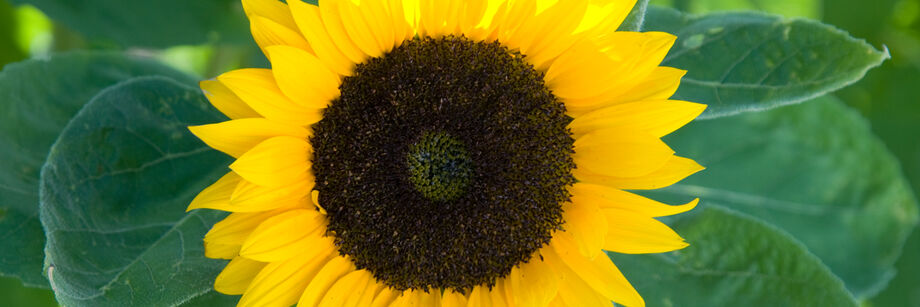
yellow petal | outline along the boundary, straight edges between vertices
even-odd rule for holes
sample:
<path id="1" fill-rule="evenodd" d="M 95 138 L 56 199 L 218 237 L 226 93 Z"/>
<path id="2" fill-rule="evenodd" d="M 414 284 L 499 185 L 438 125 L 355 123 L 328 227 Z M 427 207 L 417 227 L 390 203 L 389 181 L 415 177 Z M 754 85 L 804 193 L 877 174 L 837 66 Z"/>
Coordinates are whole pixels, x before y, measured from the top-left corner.
<path id="1" fill-rule="evenodd" d="M 636 177 L 648 174 L 663 167 L 673 156 L 674 151 L 658 138 L 641 131 L 617 128 L 608 128 L 594 131 L 576 139 L 574 143 L 575 152 L 572 157 L 578 169 L 583 169 L 590 172 L 607 176 L 630 177 Z"/>
<path id="2" fill-rule="evenodd" d="M 343 276 L 334 283 L 325 294 L 318 306 L 323 307 L 362 307 L 367 305 L 358 305 L 359 301 L 364 294 L 369 291 L 373 292 L 375 289 L 368 287 L 368 280 L 374 278 L 368 270 L 355 270 Z"/>
<path id="3" fill-rule="evenodd" d="M 555 272 L 558 279 L 558 289 L 556 298 L 551 303 L 551 305 L 568 306 L 609 306 L 611 302 L 600 295 L 589 285 L 576 274 L 557 254 L 551 246 L 542 249 L 541 253 L 545 262 L 550 269 Z M 565 233 L 556 233 L 553 239 L 556 240 L 559 235 L 571 237 Z"/>
<path id="4" fill-rule="evenodd" d="M 240 245 L 238 244 L 223 244 L 204 242 L 205 253 L 204 253 L 207 258 L 218 259 L 233 259 L 239 255 Z"/>
<path id="5" fill-rule="evenodd" d="M 611 208 L 602 210 L 608 222 L 607 240 L 603 248 L 613 252 L 633 254 L 652 253 L 661 253 L 681 249 L 688 246 L 680 236 L 669 227 L 651 217 L 631 211 Z"/>
<path id="6" fill-rule="evenodd" d="M 444 35 L 442 26 L 446 12 L 441 16 L 437 13 L 445 7 L 449 6 L 452 0 L 441 1 L 425 0 L 418 1 L 419 15 L 418 28 L 419 36 L 439 37 Z"/>
<path id="7" fill-rule="evenodd" d="M 285 211 L 286 210 L 275 210 L 271 211 L 246 213 L 232 213 L 222 220 L 214 225 L 207 233 L 204 238 L 204 243 L 209 243 L 241 246 L 248 236 L 263 222 L 268 219 Z"/>
<path id="8" fill-rule="evenodd" d="M 583 169 L 576 168 L 572 172 L 575 177 L 582 182 L 598 184 L 611 187 L 629 190 L 658 189 L 664 187 L 669 186 L 699 171 L 705 169 L 693 160 L 677 156 L 673 156 L 661 168 L 648 174 L 637 177 L 617 177 L 600 175 Z"/>
<path id="9" fill-rule="evenodd" d="M 259 117 L 262 116 L 250 107 L 228 88 L 220 82 L 215 80 L 204 80 L 199 83 L 199 85 L 211 104 L 221 112 L 231 119 L 235 119 Z"/>
<path id="10" fill-rule="evenodd" d="M 270 57 L 265 49 L 270 46 L 280 45 L 289 46 L 301 49 L 312 54 L 312 49 L 309 44 L 296 28 L 288 28 L 267 18 L 259 16 L 250 16 L 250 28 L 254 39 L 265 55 Z"/>
<path id="11" fill-rule="evenodd" d="M 327 256 L 332 245 L 324 249 L 322 245 L 328 240 L 322 240 L 322 236 L 325 231 L 325 217 L 312 210 L 306 209 L 296 209 L 279 214 L 266 220 L 251 233 L 243 243 L 240 255 L 252 259 L 265 262 L 282 261 L 296 256 L 310 258 Z"/>
<path id="12" fill-rule="evenodd" d="M 559 294 L 546 306 L 551 307 L 567 307 L 567 306 Z M 575 305 L 578 306 L 586 306 L 584 305 Z"/>
<path id="13" fill-rule="evenodd" d="M 498 279 L 495 285 L 489 293 L 491 304 L 494 307 L 508 307 L 509 305 L 506 286 L 507 284 L 506 279 Z"/>
<path id="14" fill-rule="evenodd" d="M 242 180 L 231 196 L 229 205 L 221 210 L 236 212 L 249 212 L 270 210 L 278 208 L 310 208 L 307 196 L 313 187 L 314 180 L 309 179 L 291 184 L 278 187 L 265 187 Z"/>
<path id="15" fill-rule="evenodd" d="M 300 295 L 317 273 L 327 262 L 327 258 L 318 258 L 312 259 L 300 257 L 294 257 L 285 261 L 268 263 L 256 276 L 238 303 L 239 307 L 256 306 L 289 306 L 295 303 Z"/>
<path id="16" fill-rule="evenodd" d="M 360 296 L 355 296 L 346 301 L 347 304 L 352 304 L 352 306 L 372 306 L 375 299 L 380 294 L 383 289 L 388 287 L 384 284 L 379 282 L 371 275 L 367 281 L 365 287 L 368 289 Z"/>
<path id="17" fill-rule="evenodd" d="M 326 68 L 319 59 L 312 54 L 303 50 L 288 46 L 271 46 L 266 49 L 271 58 L 273 75 L 283 93 L 299 105 L 309 108 L 319 109 L 324 108 L 340 94 L 338 89 L 340 82 L 338 75 Z"/>
<path id="18" fill-rule="evenodd" d="M 297 25 L 301 32 L 307 40 L 318 58 L 331 70 L 343 76 L 347 76 L 351 75 L 354 64 L 363 61 L 363 58 L 359 61 L 348 56 L 356 57 L 348 46 L 349 41 L 345 41 L 344 31 L 337 22 L 341 23 L 338 19 L 337 14 L 325 14 L 321 16 L 319 7 L 300 1 L 291 1 L 289 5 Z M 336 42 L 342 46 L 345 52 L 341 51 Z M 324 5 L 323 9 L 331 8 L 332 4 L 328 6 Z M 336 20 L 329 19 L 336 15 Z M 337 42 L 332 38 L 339 38 Z M 342 30 L 342 34 L 337 32 Z M 325 25 L 323 21 L 330 26 Z"/>
<path id="19" fill-rule="evenodd" d="M 468 304 L 466 296 L 462 294 L 449 289 L 444 290 L 441 300 L 441 307 L 464 307 Z"/>
<path id="20" fill-rule="evenodd" d="M 651 217 L 657 217 L 673 215 L 685 212 L 693 209 L 700 199 L 696 199 L 686 204 L 682 205 L 673 206 L 652 200 L 648 198 L 618 189 L 594 184 L 580 182 L 575 184 L 570 188 L 573 198 L 590 200 L 598 204 L 601 209 L 611 209 L 628 210 L 633 212 Z"/>
<path id="21" fill-rule="evenodd" d="M 578 307 L 608 307 L 612 305 L 610 300 L 604 297 L 589 286 L 572 272 L 565 274 L 565 282 L 561 284 L 557 298 L 550 304 L 555 306 Z"/>
<path id="22" fill-rule="evenodd" d="M 566 106 L 573 105 L 573 100 L 591 98 L 595 97 L 620 86 L 624 81 L 621 76 L 627 67 L 624 59 L 613 58 L 601 51 L 599 46 L 589 41 L 582 41 L 568 49 L 552 62 L 544 77 L 547 86 L 552 90 L 554 94 L 565 102 Z"/>
<path id="23" fill-rule="evenodd" d="M 580 41 L 556 59 L 549 68 L 546 75 L 547 84 L 557 96 L 563 99 L 567 106 L 581 107 L 592 106 L 602 106 L 606 103 L 627 92 L 648 77 L 657 68 L 675 40 L 675 36 L 662 32 L 613 32 L 596 39 Z"/>
<path id="24" fill-rule="evenodd" d="M 384 50 L 378 40 L 383 39 L 375 37 L 375 33 L 371 28 L 374 26 L 362 13 L 360 8 L 349 0 L 334 1 L 328 3 L 335 2 L 341 19 L 348 37 L 341 37 L 337 40 L 343 40 L 350 39 L 362 52 L 371 57 L 378 57 L 382 55 Z M 368 5 L 362 2 L 363 7 Z M 328 4 L 324 1 L 323 5 Z"/>
<path id="25" fill-rule="evenodd" d="M 462 17 L 458 19 L 460 28 L 459 33 L 468 33 L 481 22 L 487 10 L 490 1 L 486 0 L 472 0 L 468 1 L 460 1 L 463 5 Z"/>
<path id="26" fill-rule="evenodd" d="M 508 41 L 513 34 L 518 28 L 536 15 L 537 5 L 536 1 L 532 0 L 518 0 L 510 2 L 507 10 L 505 10 L 503 18 L 501 18 L 501 24 L 498 25 L 497 33 L 499 41 Z M 499 19 L 494 20 L 498 21 Z"/>
<path id="27" fill-rule="evenodd" d="M 276 122 L 262 118 L 249 118 L 227 121 L 215 124 L 196 126 L 190 126 L 189 130 L 208 145 L 213 148 L 237 158 L 266 139 L 277 136 L 290 136 L 305 139 L 311 134 L 308 130 L 300 126 L 293 125 Z"/>
<path id="28" fill-rule="evenodd" d="M 303 292 L 297 306 L 317 306 L 323 297 L 333 285 L 337 281 L 342 277 L 355 270 L 354 265 L 347 258 L 339 256 L 335 256 L 317 273 Z"/>
<path id="29" fill-rule="evenodd" d="M 516 306 L 545 306 L 556 297 L 559 288 L 557 275 L 540 256 L 534 255 L 528 262 L 513 268 L 509 276 L 511 288 L 514 300 Z"/>
<path id="30" fill-rule="evenodd" d="M 492 307 L 492 299 L 489 292 L 490 292 L 489 288 L 482 286 L 475 286 L 471 292 L 468 302 L 468 307 Z"/>
<path id="31" fill-rule="evenodd" d="M 605 238 L 607 235 L 607 221 L 601 213 L 597 203 L 592 198 L 583 198 L 578 195 L 573 195 L 571 201 L 563 205 L 563 213 L 565 222 L 565 231 L 571 234 L 583 256 L 588 257 L 593 257 L 598 255 L 598 251 L 604 246 Z"/>
<path id="32" fill-rule="evenodd" d="M 367 57 L 367 53 L 361 50 L 356 43 L 348 35 L 346 29 L 346 25 L 352 21 L 348 19 L 343 19 L 343 11 L 345 4 L 349 0 L 322 0 L 318 10 L 322 23 L 326 30 L 329 38 L 335 48 L 349 61 L 353 63 L 362 63 Z"/>
<path id="33" fill-rule="evenodd" d="M 360 3 L 360 7 L 361 11 L 382 51 L 387 52 L 391 50 L 394 46 L 395 37 L 393 19 L 390 15 L 386 1 L 368 1 Z"/>
<path id="34" fill-rule="evenodd" d="M 555 93 L 564 99 L 567 107 L 579 112 L 583 112 L 627 101 L 633 91 L 641 92 L 637 87 L 642 84 L 646 84 L 652 73 L 656 71 L 676 39 L 673 35 L 662 32 L 613 32 L 592 41 L 585 41 L 572 48 L 575 52 L 568 51 L 555 62 L 548 73 L 554 73 L 558 89 Z M 587 62 L 583 59 L 561 61 L 571 54 L 580 54 L 597 62 Z M 673 86 L 673 84 L 666 84 L 665 88 Z M 558 73 L 552 70 L 558 67 Z M 589 76 L 597 76 L 593 80 Z M 600 47 L 601 51 L 593 49 Z M 599 71 L 599 66 L 605 69 Z M 583 84 L 577 82 L 592 82 Z"/>
<path id="35" fill-rule="evenodd" d="M 538 55 L 542 58 L 554 58 L 576 41 L 568 38 L 574 38 L 572 33 L 581 20 L 587 9 L 588 5 L 588 0 L 570 0 L 568 1 L 558 1 L 554 4 L 518 28 L 507 44 L 518 48 L 529 57 Z M 550 52 L 555 54 L 542 54 L 545 52 Z M 538 68 L 540 63 L 534 63 Z"/>
<path id="36" fill-rule="evenodd" d="M 286 4 L 276 0 L 242 0 L 242 5 L 247 15 L 251 19 L 256 16 L 266 18 L 286 27 L 292 29 L 297 29 L 296 25 L 289 9 Z"/>
<path id="37" fill-rule="evenodd" d="M 297 125 L 309 125 L 322 119 L 320 109 L 307 108 L 292 101 L 282 93 L 273 76 L 271 70 L 265 69 L 241 69 L 225 73 L 217 78 L 226 86 L 258 113 L 269 119 Z"/>
<path id="38" fill-rule="evenodd" d="M 635 4 L 637 0 L 592 0 L 589 9 L 581 23 L 575 31 L 580 32 L 586 31 L 593 34 L 598 33 L 611 32 L 616 30 L 627 16 Z"/>
<path id="39" fill-rule="evenodd" d="M 640 82 L 630 89 L 606 102 L 610 104 L 626 103 L 627 102 L 653 100 L 667 100 L 675 93 L 679 86 L 681 78 L 686 74 L 685 70 L 668 67 L 660 66 L 653 69 L 651 73 Z"/>
<path id="40" fill-rule="evenodd" d="M 550 244 L 555 255 L 576 275 L 593 289 L 608 299 L 627 306 L 644 306 L 644 302 L 639 294 L 607 257 L 603 255 L 590 260 L 576 251 L 577 247 L 569 235 L 556 233 Z"/>
<path id="41" fill-rule="evenodd" d="M 402 291 L 393 290 L 388 287 L 384 287 L 381 291 L 374 299 L 370 306 L 375 307 L 384 307 L 391 306 L 391 303 L 400 295 Z"/>
<path id="42" fill-rule="evenodd" d="M 549 29 L 539 30 L 540 37 L 534 41 L 532 45 L 527 52 L 527 61 L 533 65 L 539 70 L 544 71 L 551 65 L 551 61 L 560 55 L 581 39 L 584 35 L 576 34 L 572 34 L 574 29 L 578 24 L 586 12 L 588 1 L 584 0 L 578 1 L 558 1 L 553 10 L 545 12 L 547 20 L 542 21 L 545 27 L 549 27 Z"/>
<path id="43" fill-rule="evenodd" d="M 215 183 L 201 191 L 193 200 L 187 209 L 187 211 L 204 208 L 216 209 L 229 203 L 233 191 L 242 179 L 235 172 L 229 172 L 216 181 Z"/>
<path id="44" fill-rule="evenodd" d="M 308 171 L 310 166 L 310 146 L 305 139 L 287 136 L 280 136 L 271 138 L 260 143 L 248 151 L 230 165 L 231 169 L 246 180 L 256 184 L 268 187 L 278 187 L 295 184 L 309 179 Z"/>
<path id="45" fill-rule="evenodd" d="M 405 9 L 403 4 L 403 0 L 388 0 L 388 9 L 391 15 L 391 21 L 393 25 L 394 33 L 394 39 L 393 46 L 400 46 L 404 40 L 410 39 L 415 35 L 414 27 L 407 19 L 405 13 Z"/>
<path id="46" fill-rule="evenodd" d="M 576 136 L 607 128 L 624 127 L 628 129 L 643 131 L 655 137 L 662 137 L 674 131 L 688 123 L 702 113 L 706 105 L 682 101 L 643 101 L 616 105 L 591 112 L 577 117 L 570 123 L 569 127 Z"/>
<path id="47" fill-rule="evenodd" d="M 267 263 L 252 260 L 242 257 L 236 257 L 227 264 L 227 265 L 216 278 L 214 285 L 215 290 L 221 293 L 231 295 L 238 295 L 243 294 L 257 274 L 265 267 Z"/>
<path id="48" fill-rule="evenodd" d="M 435 306 L 440 306 L 440 292 L 434 293 L 438 290 L 433 290 L 426 292 L 419 290 L 410 290 L 402 292 L 402 295 L 396 298 L 391 305 L 392 306 L 420 307 Z"/>

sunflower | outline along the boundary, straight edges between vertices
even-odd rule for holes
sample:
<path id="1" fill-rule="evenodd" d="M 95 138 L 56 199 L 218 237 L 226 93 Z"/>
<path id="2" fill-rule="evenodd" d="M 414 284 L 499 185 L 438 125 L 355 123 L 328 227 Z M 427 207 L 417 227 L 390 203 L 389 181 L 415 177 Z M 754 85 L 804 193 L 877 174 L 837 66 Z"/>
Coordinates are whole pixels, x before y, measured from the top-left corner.
<path id="1" fill-rule="evenodd" d="M 206 208 L 232 212 L 205 235 L 205 256 L 231 260 L 213 284 L 218 292 L 242 296 L 238 304 L 245 306 L 542 306 L 609 306 L 611 301 L 630 306 L 642 306 L 645 302 L 604 252 L 659 254 L 688 246 L 674 231 L 654 218 L 692 210 L 698 200 L 673 207 L 626 191 L 665 187 L 703 169 L 693 161 L 679 156 L 660 139 L 702 113 L 704 105 L 668 99 L 676 91 L 684 71 L 659 65 L 676 38 L 668 33 L 615 32 L 636 0 L 476 0 L 320 1 L 318 7 L 298 0 L 242 0 L 254 38 L 271 63 L 272 69 L 239 69 L 200 84 L 212 104 L 232 120 L 189 128 L 208 145 L 235 158 L 228 173 L 195 197 L 188 210 Z"/>

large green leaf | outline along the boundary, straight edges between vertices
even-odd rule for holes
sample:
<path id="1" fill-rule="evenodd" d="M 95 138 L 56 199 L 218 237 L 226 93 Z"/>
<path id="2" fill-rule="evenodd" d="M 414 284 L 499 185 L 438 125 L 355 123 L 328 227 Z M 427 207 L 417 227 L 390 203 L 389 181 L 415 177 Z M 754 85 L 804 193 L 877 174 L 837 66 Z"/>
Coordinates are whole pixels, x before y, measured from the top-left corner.
<path id="1" fill-rule="evenodd" d="M 36 6 L 52 19 L 69 27 L 85 35 L 90 39 L 114 43 L 124 46 L 151 47 L 165 47 L 177 45 L 200 44 L 217 39 L 239 41 L 249 40 L 247 22 L 238 0 L 161 0 L 157 1 L 133 0 L 10 0 L 17 4 L 30 4 Z"/>
<path id="2" fill-rule="evenodd" d="M 868 70 L 878 65 L 889 57 L 887 51 L 879 51 L 863 41 L 855 39 L 842 31 L 815 21 L 800 19 L 789 19 L 758 13 L 724 13 L 698 16 L 683 14 L 675 10 L 652 7 L 648 11 L 643 30 L 668 32 L 679 36 L 677 41 L 662 65 L 688 70 L 674 98 L 704 103 L 710 106 L 700 118 L 711 118 L 767 109 L 797 103 L 821 96 L 861 79 Z"/>
<path id="3" fill-rule="evenodd" d="M 690 246 L 680 251 L 664 254 L 634 255 L 610 254 L 646 301 L 649 306 L 856 306 L 856 302 L 843 285 L 817 258 L 810 254 L 802 244 L 783 232 L 746 216 L 723 209 L 707 206 L 680 218 L 673 227 L 690 242 Z"/>
<path id="4" fill-rule="evenodd" d="M 41 220 L 47 235 L 45 266 L 59 302 L 66 306 L 172 306 L 195 300 L 215 298 L 229 300 L 234 298 L 213 295 L 212 281 L 226 262 L 203 257 L 202 235 L 224 215 L 211 211 L 185 212 L 185 208 L 196 194 L 227 171 L 228 157 L 207 147 L 188 131 L 187 126 L 220 121 L 226 119 L 211 108 L 199 90 L 162 77 L 139 77 L 109 88 L 98 95 L 72 119 L 52 148 L 42 172 L 41 187 Z"/>
<path id="5" fill-rule="evenodd" d="M 184 75 L 150 60 L 114 54 L 82 52 L 54 55 L 47 59 L 38 59 L 7 65 L 0 75 L 0 157 L 0 216 L 0 274 L 20 277 L 26 285 L 47 287 L 47 281 L 42 274 L 42 248 L 44 244 L 44 236 L 38 218 L 38 188 L 39 170 L 44 161 L 50 147 L 70 118 L 100 90 L 131 77 L 149 75 L 167 75 L 190 82 Z"/>
<path id="6" fill-rule="evenodd" d="M 826 97 L 805 104 L 763 112 L 692 123 L 665 140 L 681 154 L 695 159 L 708 169 L 666 189 L 654 192 L 658 197 L 675 196 L 679 198 L 699 197 L 757 217 L 790 233 L 803 243 L 838 275 L 857 298 L 864 298 L 880 290 L 894 274 L 893 265 L 899 256 L 906 237 L 918 219 L 916 202 L 894 158 L 871 132 L 865 120 L 835 99 Z"/>

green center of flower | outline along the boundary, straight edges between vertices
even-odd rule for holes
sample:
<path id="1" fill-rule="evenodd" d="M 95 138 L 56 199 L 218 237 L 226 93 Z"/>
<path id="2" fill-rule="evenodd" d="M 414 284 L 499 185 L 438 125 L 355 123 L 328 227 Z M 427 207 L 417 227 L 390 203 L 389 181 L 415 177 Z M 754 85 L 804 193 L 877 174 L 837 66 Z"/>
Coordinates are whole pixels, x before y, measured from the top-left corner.
<path id="1" fill-rule="evenodd" d="M 407 157 L 407 164 L 409 172 L 409 179 L 423 196 L 433 201 L 446 201 L 455 199 L 465 191 L 470 182 L 472 175 L 472 163 L 464 144 L 443 132 L 425 132 L 417 142 L 411 145 Z"/>
<path id="2" fill-rule="evenodd" d="M 535 253 L 549 242 L 553 232 L 563 227 L 562 204 L 569 200 L 568 187 L 574 183 L 572 154 L 573 139 L 567 125 L 571 122 L 562 103 L 545 86 L 542 73 L 524 60 L 524 56 L 495 42 L 475 42 L 463 37 L 450 36 L 436 39 L 426 37 L 409 40 L 384 55 L 356 65 L 353 74 L 342 81 L 339 98 L 331 102 L 321 121 L 314 125 L 312 165 L 321 206 L 327 210 L 328 230 L 341 254 L 349 257 L 358 268 L 369 270 L 380 281 L 396 289 L 453 289 L 465 292 L 478 285 L 491 286 L 514 267 L 540 255 Z"/>

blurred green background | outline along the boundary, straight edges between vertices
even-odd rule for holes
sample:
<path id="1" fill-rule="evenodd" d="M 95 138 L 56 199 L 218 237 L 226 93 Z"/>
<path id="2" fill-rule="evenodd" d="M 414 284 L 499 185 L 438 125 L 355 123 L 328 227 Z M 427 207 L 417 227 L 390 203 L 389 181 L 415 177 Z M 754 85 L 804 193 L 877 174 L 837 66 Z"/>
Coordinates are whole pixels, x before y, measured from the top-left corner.
<path id="1" fill-rule="evenodd" d="M 266 67 L 267 63 L 249 36 L 241 37 L 241 33 L 246 33 L 246 20 L 237 0 L 216 1 L 209 7 L 196 11 L 219 12 L 205 16 L 194 16 L 196 10 L 178 10 L 162 11 L 172 6 L 156 2 L 149 9 L 164 16 L 180 11 L 172 27 L 193 28 L 197 31 L 184 31 L 182 37 L 159 37 L 142 34 L 127 36 L 121 34 L 142 32 L 146 21 L 112 15 L 102 10 L 87 15 L 122 26 L 123 31 L 108 32 L 98 30 L 111 28 L 104 23 L 71 22 L 80 17 L 68 14 L 93 7 L 90 1 L 75 2 L 47 0 L 0 0 L 0 66 L 30 58 L 41 58 L 51 53 L 80 49 L 124 50 L 128 53 L 155 57 L 176 68 L 201 78 L 211 78 L 222 72 L 239 67 Z M 651 4 L 672 7 L 686 12 L 699 13 L 730 10 L 755 10 L 791 17 L 816 19 L 850 32 L 854 37 L 863 38 L 878 48 L 889 48 L 892 58 L 879 68 L 870 71 L 865 79 L 834 94 L 870 120 L 873 131 L 898 158 L 915 194 L 920 194 L 920 78 L 920 0 L 652 0 Z M 920 306 L 920 233 L 915 229 L 904 248 L 904 252 L 897 264 L 898 274 L 884 291 L 862 303 L 866 306 Z M 56 306 L 51 291 L 23 287 L 17 279 L 0 277 L 0 304 L 11 306 Z M 181 5 L 196 6 L 197 1 L 180 1 Z M 33 3 L 43 10 L 21 3 Z M 190 20 L 197 21 L 193 24 L 182 23 Z"/>

